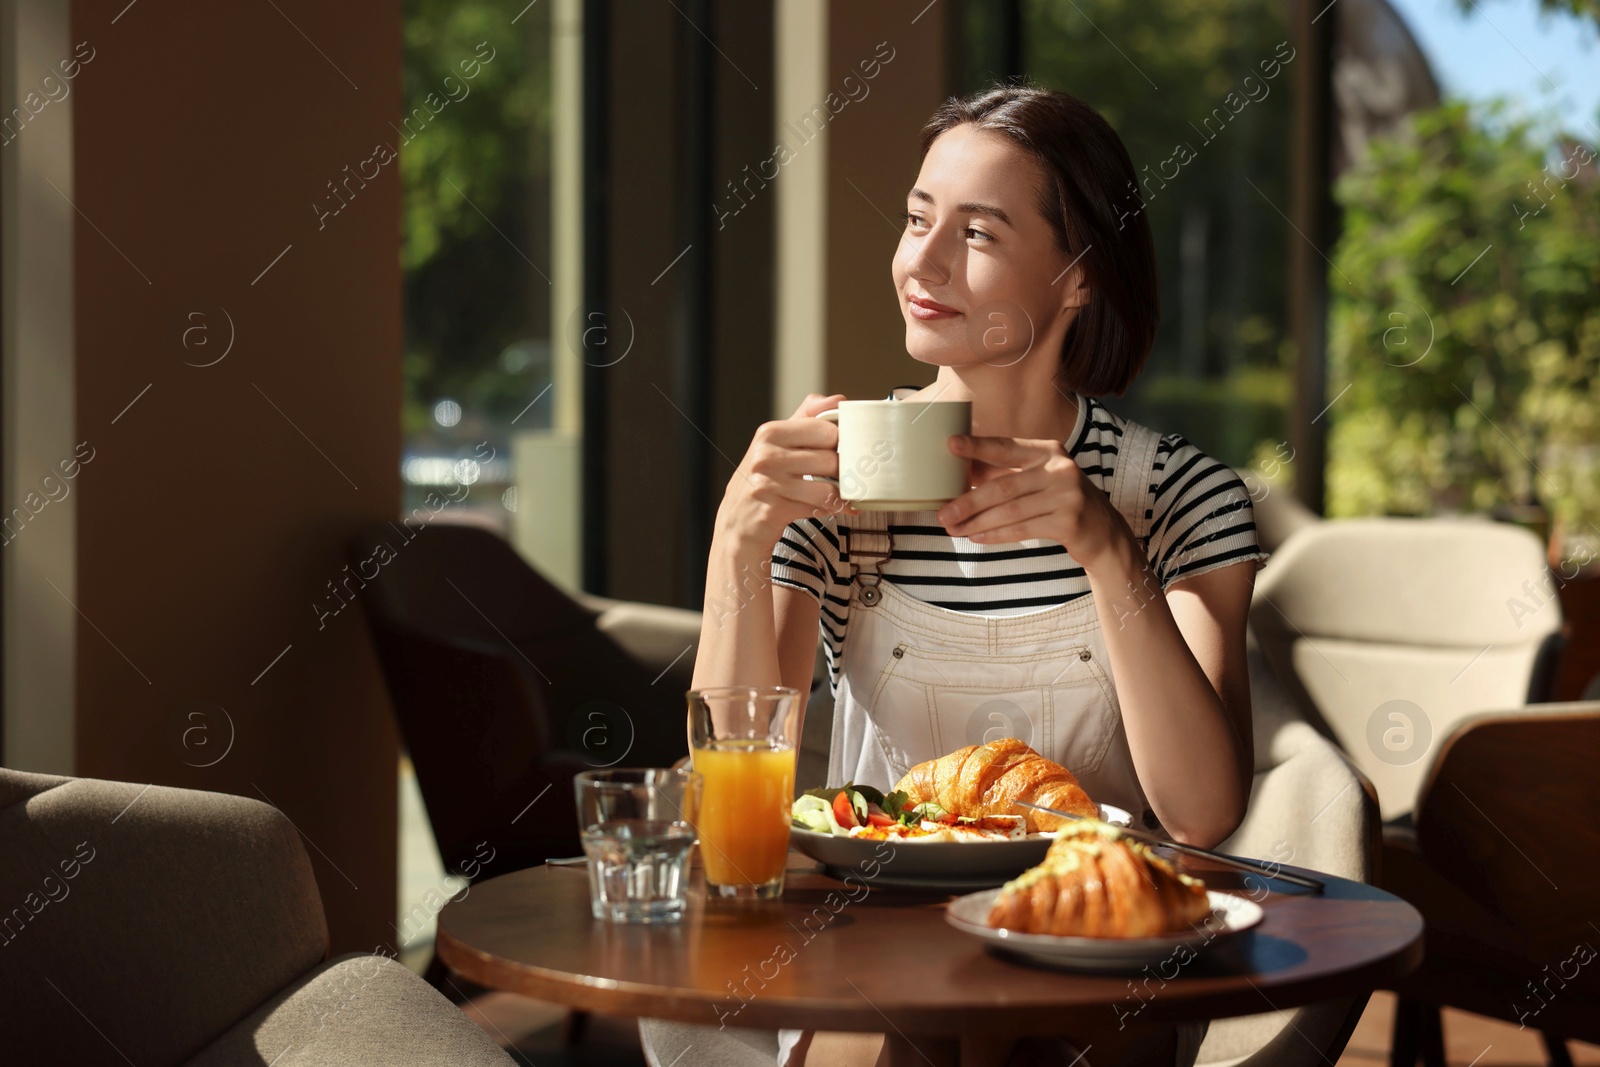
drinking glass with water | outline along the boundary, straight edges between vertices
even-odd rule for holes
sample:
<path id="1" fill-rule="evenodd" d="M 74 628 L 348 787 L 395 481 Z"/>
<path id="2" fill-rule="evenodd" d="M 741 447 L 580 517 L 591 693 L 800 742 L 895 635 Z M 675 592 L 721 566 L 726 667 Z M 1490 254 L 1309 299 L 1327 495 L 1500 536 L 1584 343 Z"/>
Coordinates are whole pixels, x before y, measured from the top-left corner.
<path id="1" fill-rule="evenodd" d="M 688 860 L 697 836 L 693 819 L 700 804 L 702 777 L 689 769 L 618 768 L 581 772 L 575 779 L 582 843 L 588 859 L 592 912 L 596 919 L 627 923 L 678 922 L 687 907 Z"/>

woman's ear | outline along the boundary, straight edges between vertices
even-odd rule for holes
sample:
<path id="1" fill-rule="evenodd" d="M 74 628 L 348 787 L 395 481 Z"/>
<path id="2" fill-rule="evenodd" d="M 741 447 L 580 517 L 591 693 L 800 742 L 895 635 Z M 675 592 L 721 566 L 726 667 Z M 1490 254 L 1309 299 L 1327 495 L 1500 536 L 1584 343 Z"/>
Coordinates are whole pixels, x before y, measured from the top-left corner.
<path id="1" fill-rule="evenodd" d="M 1052 284 L 1061 290 L 1060 305 L 1063 310 L 1071 310 L 1080 309 L 1089 303 L 1090 295 L 1085 269 L 1079 263 L 1090 249 L 1086 248 L 1064 266 L 1056 276 Z"/>
<path id="2" fill-rule="evenodd" d="M 1084 272 L 1079 268 L 1073 267 L 1064 273 L 1065 277 L 1057 283 L 1064 288 L 1061 305 L 1063 309 L 1081 309 L 1090 302 L 1091 292 L 1086 282 Z"/>

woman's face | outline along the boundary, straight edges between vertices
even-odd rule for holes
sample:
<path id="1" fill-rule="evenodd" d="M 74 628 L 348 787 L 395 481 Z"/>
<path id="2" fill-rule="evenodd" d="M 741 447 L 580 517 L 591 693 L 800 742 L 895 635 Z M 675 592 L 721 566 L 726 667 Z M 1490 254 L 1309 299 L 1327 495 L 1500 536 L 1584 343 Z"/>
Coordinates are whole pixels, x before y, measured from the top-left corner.
<path id="1" fill-rule="evenodd" d="M 1046 176 L 1039 162 L 1001 135 L 964 123 L 939 136 L 928 151 L 907 202 L 907 222 L 891 269 L 905 322 L 907 351 L 914 359 L 938 366 L 1011 366 L 1031 353 L 1037 358 L 1048 353 L 1052 374 L 1069 324 L 1087 298 L 1079 269 L 1073 269 L 1036 204 Z"/>

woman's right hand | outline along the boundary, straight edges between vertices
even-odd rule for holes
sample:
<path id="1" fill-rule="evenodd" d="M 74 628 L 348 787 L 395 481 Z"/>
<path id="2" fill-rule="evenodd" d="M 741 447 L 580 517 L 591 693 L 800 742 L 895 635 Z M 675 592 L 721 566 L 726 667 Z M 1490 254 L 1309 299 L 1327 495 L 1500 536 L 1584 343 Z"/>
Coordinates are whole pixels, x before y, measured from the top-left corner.
<path id="1" fill-rule="evenodd" d="M 748 449 L 727 485 L 717 519 L 717 533 L 764 555 L 768 553 L 790 523 L 809 517 L 820 517 L 854 511 L 840 499 L 837 486 L 831 482 L 805 480 L 804 475 L 839 478 L 838 427 L 833 421 L 814 418 L 818 413 L 835 408 L 845 396 L 809 394 L 790 418 L 763 423 L 757 430 Z"/>

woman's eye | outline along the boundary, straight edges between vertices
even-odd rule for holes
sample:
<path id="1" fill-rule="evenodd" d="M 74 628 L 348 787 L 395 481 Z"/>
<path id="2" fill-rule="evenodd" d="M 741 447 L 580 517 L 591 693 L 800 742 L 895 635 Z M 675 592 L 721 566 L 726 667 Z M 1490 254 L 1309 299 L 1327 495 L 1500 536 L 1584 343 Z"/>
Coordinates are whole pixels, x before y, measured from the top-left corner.
<path id="1" fill-rule="evenodd" d="M 970 239 L 979 238 L 986 240 L 992 239 L 991 235 L 988 234 L 983 231 L 969 227 L 964 230 L 964 234 Z"/>
<path id="2" fill-rule="evenodd" d="M 922 220 L 920 216 L 910 211 L 903 211 L 901 215 L 903 222 L 907 224 L 923 225 Z"/>

